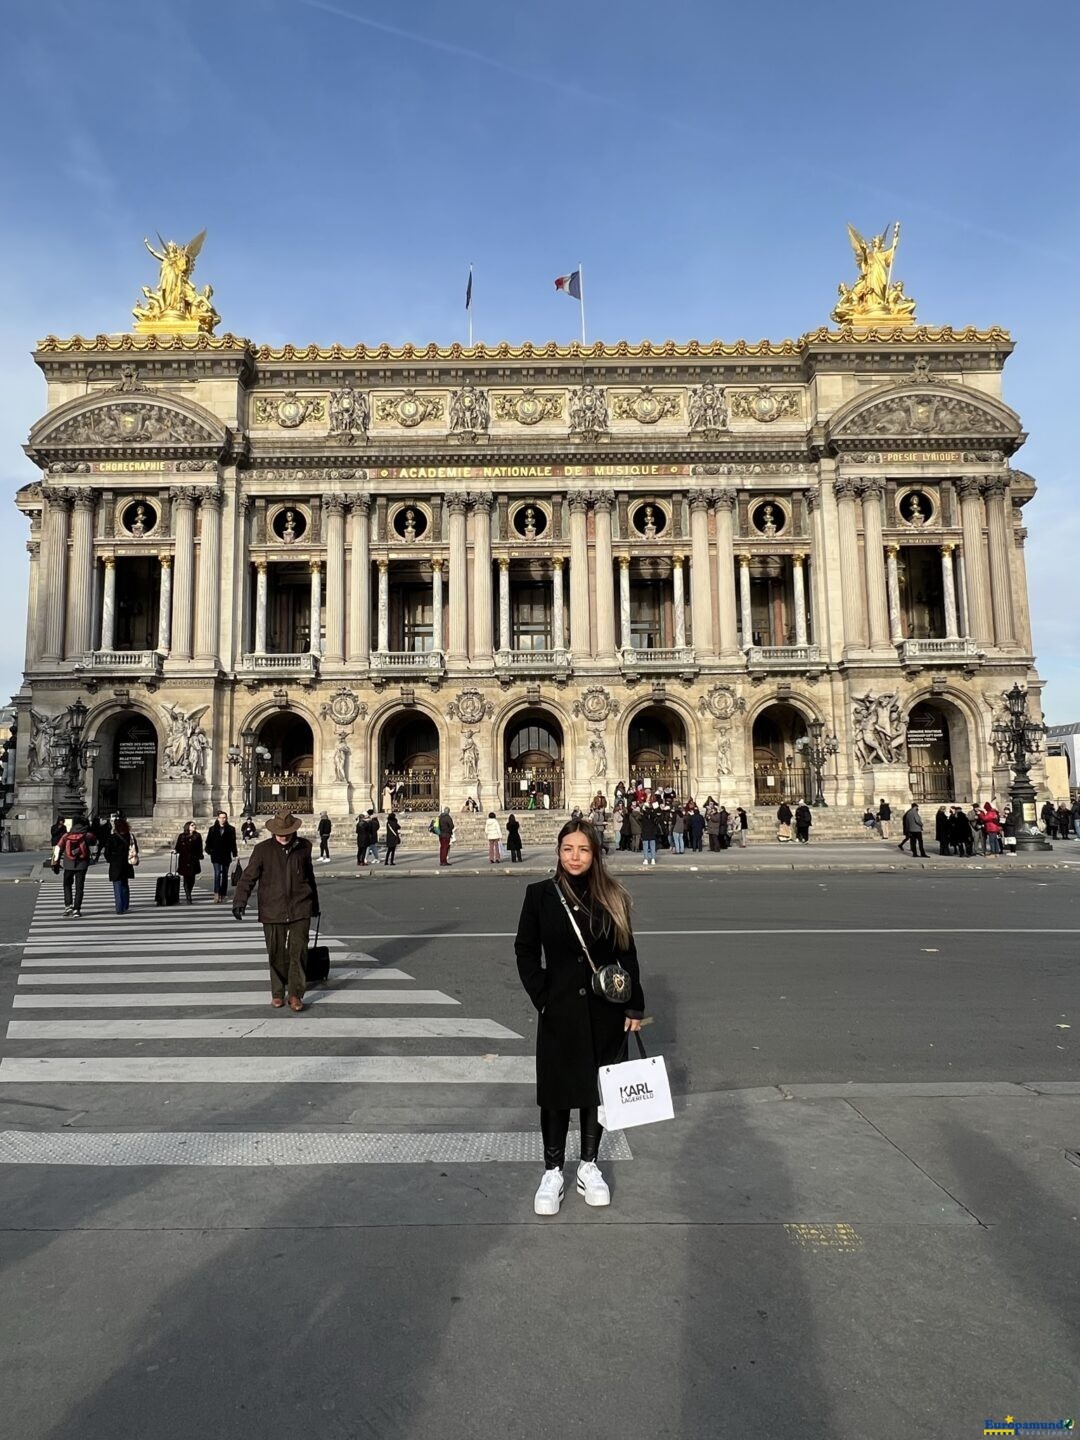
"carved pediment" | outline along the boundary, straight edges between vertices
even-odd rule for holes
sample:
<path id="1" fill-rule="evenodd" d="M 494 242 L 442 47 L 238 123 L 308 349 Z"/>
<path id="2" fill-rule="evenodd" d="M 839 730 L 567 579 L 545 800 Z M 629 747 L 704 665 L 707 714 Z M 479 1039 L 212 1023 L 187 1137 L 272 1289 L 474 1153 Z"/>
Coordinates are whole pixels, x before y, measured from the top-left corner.
<path id="1" fill-rule="evenodd" d="M 88 400 L 78 399 L 43 418 L 32 430 L 26 452 L 40 462 L 58 454 L 69 458 L 73 453 L 100 451 L 139 453 L 147 450 L 186 451 L 192 448 L 221 452 L 230 436 L 227 427 L 209 412 L 187 402 L 145 395 L 120 396 L 109 394 Z"/>
<path id="2" fill-rule="evenodd" d="M 948 441 L 954 445 L 962 440 L 991 442 L 1013 449 L 1023 436 L 1018 416 L 1002 403 L 972 390 L 941 386 L 928 385 L 898 389 L 891 386 L 886 390 L 859 397 L 837 412 L 829 424 L 829 436 L 834 442 L 868 444 L 885 440 L 925 446 L 928 441 Z"/>

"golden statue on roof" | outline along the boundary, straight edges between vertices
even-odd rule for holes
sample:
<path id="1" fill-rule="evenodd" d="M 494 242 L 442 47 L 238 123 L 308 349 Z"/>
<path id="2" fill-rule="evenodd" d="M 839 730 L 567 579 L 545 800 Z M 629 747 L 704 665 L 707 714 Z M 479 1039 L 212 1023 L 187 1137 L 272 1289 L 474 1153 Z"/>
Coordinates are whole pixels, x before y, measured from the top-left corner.
<path id="1" fill-rule="evenodd" d="M 860 273 L 854 285 L 850 287 L 842 283 L 838 287 L 839 299 L 831 318 L 841 324 L 879 327 L 913 324 L 915 316 L 915 302 L 904 294 L 903 282 L 892 282 L 893 265 L 900 236 L 900 225 L 898 220 L 894 225 L 890 245 L 885 244 L 886 232 L 873 236 L 868 242 L 851 224 L 846 227 Z"/>
<path id="2" fill-rule="evenodd" d="M 135 330 L 144 333 L 161 334 L 210 333 L 221 320 L 212 303 L 212 288 L 208 284 L 199 292 L 192 283 L 190 277 L 206 236 L 205 229 L 185 246 L 163 240 L 159 232 L 160 253 L 144 236 L 144 243 L 148 251 L 161 264 L 157 288 L 141 287 L 146 303 L 134 306 Z"/>

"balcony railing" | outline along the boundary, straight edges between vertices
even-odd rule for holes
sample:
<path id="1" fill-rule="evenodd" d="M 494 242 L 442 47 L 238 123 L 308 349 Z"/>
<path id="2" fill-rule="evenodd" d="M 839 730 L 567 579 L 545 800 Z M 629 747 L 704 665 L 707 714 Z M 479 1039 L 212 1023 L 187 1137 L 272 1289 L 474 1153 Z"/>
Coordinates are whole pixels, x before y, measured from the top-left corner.
<path id="1" fill-rule="evenodd" d="M 625 673 L 644 673 L 665 674 L 697 672 L 696 651 L 690 646 L 676 647 L 659 647 L 644 649 L 625 647 L 621 652 L 621 667 Z"/>
<path id="2" fill-rule="evenodd" d="M 111 649 L 89 652 L 82 657 L 82 665 L 91 670 L 125 674 L 148 673 L 156 676 L 162 674 L 162 654 L 156 650 L 122 650 Z"/>
<path id="3" fill-rule="evenodd" d="M 751 646 L 747 650 L 748 669 L 755 671 L 807 670 L 823 666 L 824 662 L 820 645 L 810 643 L 802 645 L 767 646 Z"/>
<path id="4" fill-rule="evenodd" d="M 444 653 L 440 650 L 420 651 L 376 651 L 371 654 L 370 671 L 373 676 L 401 676 L 423 677 L 443 674 L 445 667 Z"/>
<path id="5" fill-rule="evenodd" d="M 957 661 L 971 662 L 982 658 L 983 654 L 974 640 L 963 638 L 925 638 L 904 640 L 899 644 L 901 663 L 931 663 L 948 664 Z"/>
<path id="6" fill-rule="evenodd" d="M 496 671 L 505 674 L 551 675 L 561 677 L 569 675 L 572 667 L 570 653 L 562 649 L 545 649 L 541 650 L 500 650 L 495 653 Z"/>
<path id="7" fill-rule="evenodd" d="M 241 668 L 258 672 L 283 673 L 318 673 L 318 657 L 309 651 L 297 653 L 251 653 L 241 656 Z"/>

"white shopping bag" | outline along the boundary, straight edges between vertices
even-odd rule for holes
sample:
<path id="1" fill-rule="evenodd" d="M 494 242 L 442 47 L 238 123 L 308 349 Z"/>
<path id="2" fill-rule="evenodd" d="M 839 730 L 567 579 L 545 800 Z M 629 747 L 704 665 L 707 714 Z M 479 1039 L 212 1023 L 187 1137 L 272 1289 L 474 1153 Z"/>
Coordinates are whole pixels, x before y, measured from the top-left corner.
<path id="1" fill-rule="evenodd" d="M 675 1118 L 665 1063 L 661 1056 L 647 1057 L 638 1031 L 633 1033 L 641 1050 L 641 1058 L 601 1067 L 599 1073 L 599 1080 L 603 1110 L 603 1124 L 606 1129 L 619 1130 Z"/>

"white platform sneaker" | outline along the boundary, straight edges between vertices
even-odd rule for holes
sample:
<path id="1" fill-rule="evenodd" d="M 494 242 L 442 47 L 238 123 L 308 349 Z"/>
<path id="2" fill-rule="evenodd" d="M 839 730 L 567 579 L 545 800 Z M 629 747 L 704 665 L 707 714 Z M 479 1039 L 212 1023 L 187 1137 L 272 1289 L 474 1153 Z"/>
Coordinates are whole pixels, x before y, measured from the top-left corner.
<path id="1" fill-rule="evenodd" d="M 541 1216 L 553 1216 L 558 1214 L 564 1195 L 564 1184 L 562 1169 L 546 1169 L 534 1198 L 534 1212 Z"/>
<path id="2" fill-rule="evenodd" d="M 584 1198 L 587 1205 L 599 1207 L 610 1205 L 610 1190 L 595 1162 L 585 1161 L 578 1165 L 576 1186 L 578 1194 Z"/>

